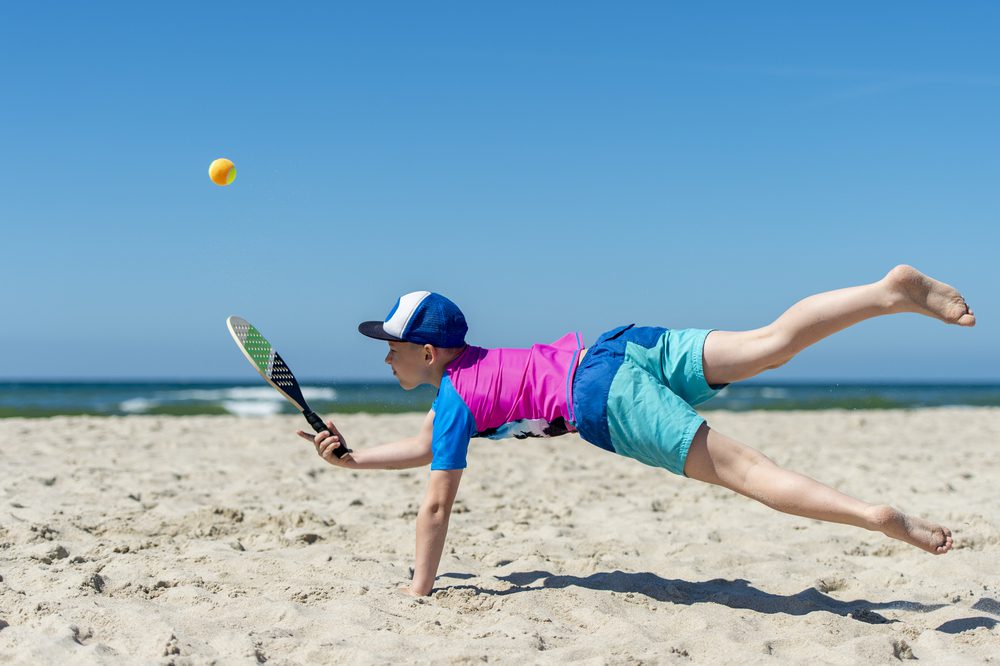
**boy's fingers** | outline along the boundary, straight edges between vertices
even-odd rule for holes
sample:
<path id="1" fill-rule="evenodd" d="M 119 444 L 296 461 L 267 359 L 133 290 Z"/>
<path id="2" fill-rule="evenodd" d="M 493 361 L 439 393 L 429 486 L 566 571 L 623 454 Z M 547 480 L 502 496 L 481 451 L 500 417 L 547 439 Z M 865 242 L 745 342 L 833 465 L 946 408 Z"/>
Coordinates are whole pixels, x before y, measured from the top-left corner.
<path id="1" fill-rule="evenodd" d="M 322 455 L 321 454 L 322 459 L 331 464 L 336 465 L 340 465 L 342 462 L 347 463 L 343 459 L 339 459 L 335 456 L 334 451 L 339 447 L 333 446 L 324 451 Z"/>
<path id="2" fill-rule="evenodd" d="M 320 457 L 329 462 L 338 462 L 333 453 L 336 450 L 342 445 L 340 437 L 325 430 L 319 433 L 314 434 L 299 430 L 296 434 L 305 439 L 313 443 L 317 452 Z"/>
<path id="3" fill-rule="evenodd" d="M 331 435 L 327 433 L 323 437 L 317 436 L 316 440 L 316 445 L 321 448 L 330 445 L 331 442 L 339 442 L 339 438 L 335 435 Z"/>
<path id="4" fill-rule="evenodd" d="M 325 457 L 331 453 L 340 446 L 340 437 L 332 436 L 324 441 L 318 448 L 320 450 L 320 454 Z"/>

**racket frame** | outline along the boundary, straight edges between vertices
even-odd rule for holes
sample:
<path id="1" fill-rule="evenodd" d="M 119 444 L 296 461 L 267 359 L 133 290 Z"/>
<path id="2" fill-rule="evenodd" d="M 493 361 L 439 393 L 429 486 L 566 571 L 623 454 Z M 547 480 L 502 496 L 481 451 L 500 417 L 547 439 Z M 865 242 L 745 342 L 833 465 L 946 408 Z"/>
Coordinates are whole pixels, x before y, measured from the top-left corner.
<path id="1" fill-rule="evenodd" d="M 330 426 L 324 423 L 321 417 L 310 409 L 303 395 L 299 384 L 285 361 L 258 329 L 243 318 L 233 315 L 226 320 L 229 332 L 240 351 L 261 377 L 298 410 L 299 410 L 317 433 L 331 430 Z M 268 346 L 273 356 L 272 368 L 279 363 L 281 368 L 288 374 L 286 380 L 291 382 L 297 397 L 290 394 L 262 370 L 256 359 L 249 353 L 235 328 L 243 325 L 252 328 Z M 342 458 L 353 451 L 345 446 L 342 442 L 333 452 L 337 458 Z"/>

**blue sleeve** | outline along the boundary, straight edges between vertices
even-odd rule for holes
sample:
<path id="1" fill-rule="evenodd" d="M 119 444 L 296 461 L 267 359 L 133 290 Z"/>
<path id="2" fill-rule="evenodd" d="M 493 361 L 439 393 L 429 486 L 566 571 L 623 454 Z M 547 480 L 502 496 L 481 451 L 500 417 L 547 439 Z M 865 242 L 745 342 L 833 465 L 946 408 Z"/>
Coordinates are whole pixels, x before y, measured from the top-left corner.
<path id="1" fill-rule="evenodd" d="M 463 469 L 467 467 L 466 457 L 470 439 L 476 432 L 474 419 L 470 409 L 456 391 L 449 378 L 445 376 L 442 380 L 437 396 L 432 406 L 434 412 L 432 446 L 433 460 L 431 466 L 431 470 L 444 470 Z"/>

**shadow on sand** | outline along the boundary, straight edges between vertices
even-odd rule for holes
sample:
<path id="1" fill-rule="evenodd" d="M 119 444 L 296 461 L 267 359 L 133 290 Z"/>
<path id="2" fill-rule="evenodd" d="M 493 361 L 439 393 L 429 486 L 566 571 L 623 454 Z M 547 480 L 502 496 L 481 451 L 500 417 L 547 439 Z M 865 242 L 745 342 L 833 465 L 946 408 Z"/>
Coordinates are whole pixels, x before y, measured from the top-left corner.
<path id="1" fill-rule="evenodd" d="M 503 596 L 545 589 L 576 587 L 609 592 L 641 594 L 657 601 L 688 605 L 703 603 L 721 604 L 735 609 L 746 609 L 768 614 L 785 614 L 799 616 L 817 612 L 827 612 L 871 624 L 898 623 L 879 614 L 876 610 L 901 610 L 924 613 L 944 608 L 947 604 L 926 604 L 903 600 L 876 602 L 860 599 L 840 601 L 811 587 L 792 595 L 774 594 L 757 589 L 744 579 L 729 580 L 717 579 L 699 582 L 663 578 L 653 573 L 599 572 L 586 577 L 555 575 L 545 571 L 516 572 L 499 578 L 515 586 L 507 590 L 488 590 L 475 585 L 455 585 L 445 589 L 472 589 L 478 594 Z M 469 574 L 443 574 L 441 577 L 468 578 Z"/>

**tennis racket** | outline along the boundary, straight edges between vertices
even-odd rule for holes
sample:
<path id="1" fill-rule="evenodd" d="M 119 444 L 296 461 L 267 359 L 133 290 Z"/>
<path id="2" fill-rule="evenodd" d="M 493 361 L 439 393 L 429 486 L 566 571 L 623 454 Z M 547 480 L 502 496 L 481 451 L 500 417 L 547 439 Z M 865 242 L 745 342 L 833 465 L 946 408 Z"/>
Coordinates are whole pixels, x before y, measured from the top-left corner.
<path id="1" fill-rule="evenodd" d="M 266 381 L 299 410 L 317 433 L 331 430 L 320 417 L 310 409 L 294 376 L 284 361 L 271 345 L 255 327 L 239 316 L 230 316 L 227 320 L 227 326 L 231 335 L 242 353 Z M 339 459 L 352 452 L 342 443 L 333 453 Z"/>

